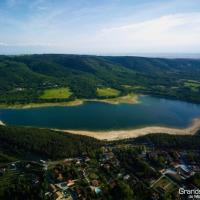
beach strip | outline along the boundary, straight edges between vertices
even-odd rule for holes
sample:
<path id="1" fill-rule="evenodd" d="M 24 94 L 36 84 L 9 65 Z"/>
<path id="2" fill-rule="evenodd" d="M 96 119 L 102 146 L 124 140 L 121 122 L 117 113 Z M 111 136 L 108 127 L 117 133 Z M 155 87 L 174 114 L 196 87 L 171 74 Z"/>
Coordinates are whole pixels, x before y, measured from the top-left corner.
<path id="1" fill-rule="evenodd" d="M 0 119 L 0 124 L 1 126 L 5 126 L 5 122 L 4 124 Z"/>
<path id="2" fill-rule="evenodd" d="M 100 140 L 105 140 L 109 141 L 125 139 L 129 138 L 133 138 L 149 134 L 154 134 L 163 133 L 175 135 L 193 135 L 199 131 L 200 129 L 200 118 L 196 118 L 198 119 L 194 119 L 189 127 L 185 128 L 172 128 L 168 127 L 152 126 L 142 128 L 127 130 L 122 130 L 102 131 L 94 131 L 74 130 L 67 130 L 53 129 L 55 130 L 73 134 L 82 135 L 86 136 L 93 137 Z"/>

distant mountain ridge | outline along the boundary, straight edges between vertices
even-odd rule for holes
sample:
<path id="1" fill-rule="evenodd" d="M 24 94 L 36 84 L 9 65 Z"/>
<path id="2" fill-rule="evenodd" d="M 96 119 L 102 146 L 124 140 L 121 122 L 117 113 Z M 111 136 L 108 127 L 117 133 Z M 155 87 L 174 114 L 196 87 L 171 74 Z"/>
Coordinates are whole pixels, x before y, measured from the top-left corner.
<path id="1" fill-rule="evenodd" d="M 35 100 L 38 98 L 38 91 L 41 91 L 46 88 L 61 86 L 66 86 L 71 88 L 75 98 L 92 98 L 96 97 L 96 89 L 99 87 L 109 87 L 118 89 L 123 94 L 130 92 L 145 93 L 157 95 L 166 96 L 187 100 L 199 102 L 199 98 L 200 66 L 200 59 L 177 59 L 155 58 L 124 56 L 98 56 L 76 55 L 54 54 L 43 54 L 39 55 L 7 56 L 0 56 L 0 92 L 1 96 L 0 101 L 4 102 L 10 100 L 14 101 L 13 90 L 19 88 L 23 88 L 31 90 L 31 96 L 28 101 Z M 21 96 L 17 92 L 18 100 L 23 99 L 27 100 L 28 96 L 27 92 Z M 196 81 L 196 86 L 192 88 L 188 87 L 187 81 Z"/>

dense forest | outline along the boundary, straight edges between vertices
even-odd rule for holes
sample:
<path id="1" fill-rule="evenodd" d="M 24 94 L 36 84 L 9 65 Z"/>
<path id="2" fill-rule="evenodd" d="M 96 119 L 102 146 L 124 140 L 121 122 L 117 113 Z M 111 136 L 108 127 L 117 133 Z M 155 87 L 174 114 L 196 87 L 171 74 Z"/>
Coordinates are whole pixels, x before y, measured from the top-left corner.
<path id="1" fill-rule="evenodd" d="M 98 98 L 97 92 L 97 88 L 108 87 L 116 89 L 120 91 L 120 95 L 124 95 L 131 92 L 163 96 L 173 98 L 196 102 L 200 102 L 200 60 L 196 59 L 168 59 L 154 58 L 132 57 L 85 56 L 77 55 L 47 54 L 42 55 L 7 56 L 0 56 L 0 103 L 19 103 L 42 102 L 69 101 L 78 98 Z M 69 98 L 63 99 L 41 99 L 40 97 L 45 89 L 59 87 L 67 87 L 71 89 L 72 94 Z"/>
<path id="2" fill-rule="evenodd" d="M 194 135 L 172 135 L 162 133 L 158 134 L 150 134 L 131 139 L 122 140 L 114 142 L 111 143 L 115 145 L 118 144 L 144 144 L 153 148 L 162 149 L 170 149 L 185 150 L 183 149 L 192 150 L 199 150 L 200 144 L 200 137 L 199 133 L 197 133 Z"/>
<path id="3" fill-rule="evenodd" d="M 45 129 L 29 128 L 19 127 L 9 126 L 11 127 L 4 126 L 0 126 L 0 152 L 4 153 L 5 155 L 9 155 L 17 157 L 24 159 L 29 158 L 41 158 L 58 159 L 62 158 L 80 156 L 83 152 L 90 153 L 94 149 L 100 147 L 103 143 L 95 139 L 88 137 L 76 135 L 62 133 Z"/>
<path id="4" fill-rule="evenodd" d="M 199 149 L 200 143 L 200 137 L 198 134 L 193 136 L 170 135 L 166 134 L 151 134 L 131 139 L 115 141 L 111 142 L 101 141 L 90 137 L 84 136 L 75 135 L 67 133 L 58 132 L 46 129 L 32 128 L 23 127 L 7 126 L 0 126 L 0 148 L 1 152 L 9 155 L 13 155 L 21 157 L 34 157 L 54 159 L 54 160 L 62 158 L 80 156 L 84 152 L 90 155 L 94 152 L 99 148 L 103 146 L 114 146 L 124 144 L 143 145 L 143 144 L 157 148 L 174 149 Z"/>

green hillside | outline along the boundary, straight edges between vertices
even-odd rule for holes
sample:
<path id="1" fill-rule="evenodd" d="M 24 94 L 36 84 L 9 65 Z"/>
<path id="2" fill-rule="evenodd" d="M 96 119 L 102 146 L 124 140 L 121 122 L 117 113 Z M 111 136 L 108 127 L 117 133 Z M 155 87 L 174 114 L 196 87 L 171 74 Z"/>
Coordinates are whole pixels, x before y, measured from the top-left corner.
<path id="1" fill-rule="evenodd" d="M 100 98 L 97 88 L 111 88 L 119 91 L 121 96 L 123 96 L 133 92 L 147 94 L 156 95 L 196 102 L 200 102 L 200 86 L 195 84 L 195 88 L 187 83 L 200 82 L 200 60 L 190 59 L 168 59 L 154 58 L 132 57 L 119 57 L 97 56 L 66 55 L 58 54 L 45 54 L 42 55 L 8 56 L 0 56 L 0 102 L 8 104 L 19 103 L 69 101 L 78 98 Z M 67 98 L 62 99 L 58 97 L 45 99 L 40 98 L 45 91 L 51 89 L 64 88 L 70 88 L 72 95 Z"/>
<path id="2" fill-rule="evenodd" d="M 75 135 L 53 131 L 46 129 L 28 128 L 22 127 L 8 126 L 10 127 L 4 126 L 0 126 L 0 150 L 1 154 L 0 157 L 1 159 L 3 154 L 11 156 L 5 158 L 9 159 L 13 157 L 25 159 L 42 158 L 49 158 L 57 160 L 57 159 L 69 157 L 78 156 L 84 152 L 90 152 L 94 149 L 101 146 L 104 143 L 93 138 L 83 136 Z"/>

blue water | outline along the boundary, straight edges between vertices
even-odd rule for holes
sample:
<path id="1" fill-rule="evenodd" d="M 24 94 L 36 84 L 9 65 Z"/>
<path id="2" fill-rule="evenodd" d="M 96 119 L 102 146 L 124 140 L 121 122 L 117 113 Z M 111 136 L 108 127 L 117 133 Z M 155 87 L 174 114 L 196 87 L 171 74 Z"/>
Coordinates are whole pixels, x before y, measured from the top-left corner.
<path id="1" fill-rule="evenodd" d="M 9 125 L 19 125 L 54 128 L 67 129 L 77 129 L 96 130 L 119 129 L 126 129 L 152 125 L 160 125 L 174 127 L 185 127 L 189 125 L 193 118 L 200 117 L 200 105 L 176 100 L 170 100 L 148 96 L 141 96 L 140 98 L 141 104 L 125 104 L 115 105 L 97 102 L 88 102 L 80 106 L 66 107 L 48 107 L 42 108 L 20 109 L 0 109 L 0 120 Z"/>

